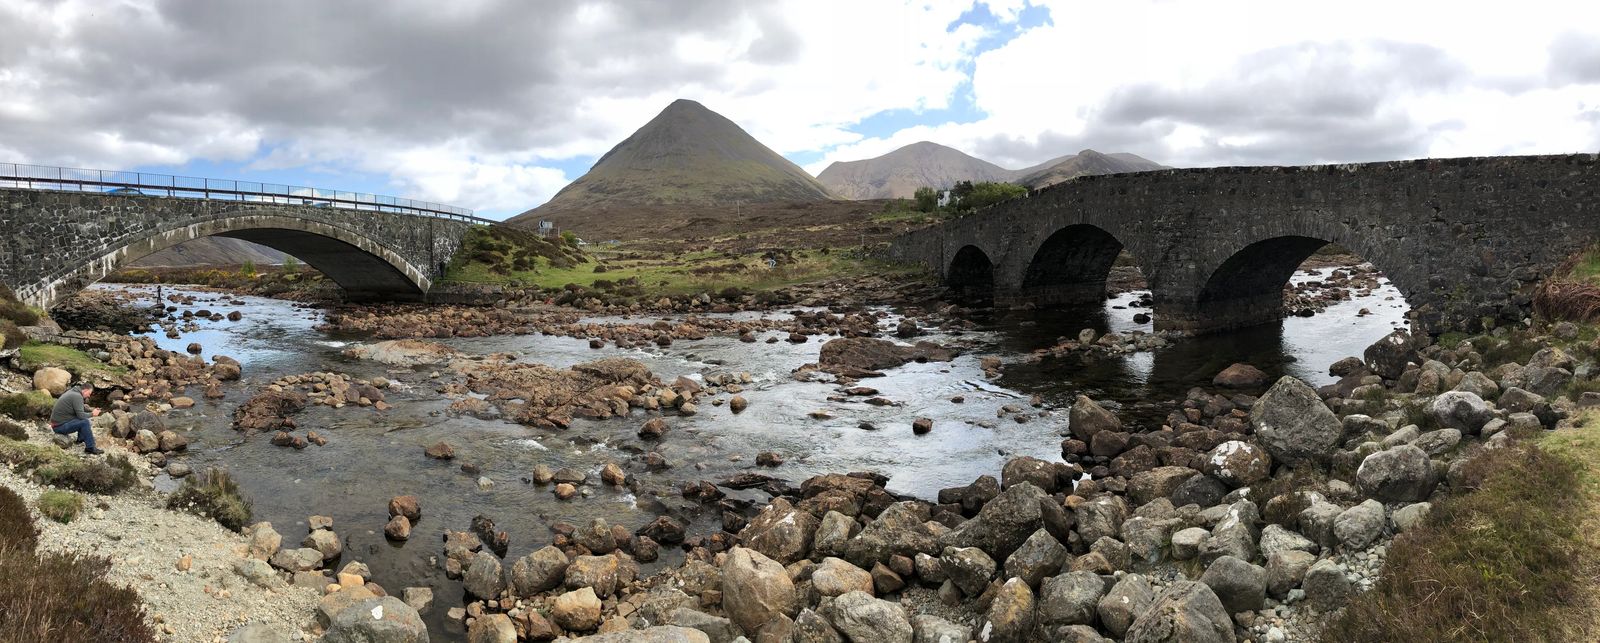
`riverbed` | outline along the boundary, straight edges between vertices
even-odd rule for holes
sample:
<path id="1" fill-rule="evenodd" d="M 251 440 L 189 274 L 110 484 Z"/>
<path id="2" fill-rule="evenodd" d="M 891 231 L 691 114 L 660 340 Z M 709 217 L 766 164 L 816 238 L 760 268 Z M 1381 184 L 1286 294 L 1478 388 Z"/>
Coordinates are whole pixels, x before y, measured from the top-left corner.
<path id="1" fill-rule="evenodd" d="M 721 525 L 715 504 L 704 509 L 678 496 L 682 484 L 756 470 L 797 483 L 816 473 L 872 470 L 890 477 L 890 491 L 927 498 L 984 474 L 997 475 L 1004 461 L 1019 454 L 1057 460 L 1068 407 L 1078 393 L 1103 401 L 1137 424 L 1153 429 L 1191 386 L 1208 386 L 1212 375 L 1233 362 L 1248 362 L 1275 376 L 1288 373 L 1316 384 L 1331 382 L 1326 365 L 1353 354 L 1403 323 L 1404 301 L 1386 280 L 1372 295 L 1334 304 L 1318 315 L 1228 334 L 1188 339 L 1152 353 L 1029 361 L 1026 355 L 1086 328 L 1123 333 L 1151 328 L 1133 321 L 1142 292 L 1127 293 L 1087 310 L 1013 312 L 982 317 L 974 330 L 918 338 L 961 347 L 964 353 L 950 362 L 913 363 L 862 382 L 898 406 L 875 406 L 839 395 L 833 383 L 795 381 L 790 372 L 815 359 L 823 337 L 804 343 L 745 343 L 729 336 L 676 342 L 669 347 L 591 349 L 583 339 L 530 335 L 440 340 L 456 349 L 473 354 L 506 353 L 559 368 L 608 356 L 640 359 L 663 381 L 723 372 L 748 372 L 754 379 L 744 392 L 750 407 L 741 415 L 707 402 L 694 417 L 667 417 L 672 432 L 648 447 L 634 433 L 647 417 L 642 410 L 625 419 L 577 420 L 566 431 L 532 429 L 506 421 L 454 415 L 437 389 L 453 375 L 428 369 L 399 369 L 343 357 L 343 349 L 368 338 L 316 331 L 322 310 L 279 300 L 168 288 L 166 292 L 194 295 L 196 308 L 242 313 L 241 321 L 202 322 L 176 340 L 150 333 L 163 348 L 182 352 L 191 341 L 202 345 L 204 356 L 227 355 L 242 362 L 245 378 L 220 399 L 168 414 L 168 425 L 186 431 L 192 446 L 181 459 L 197 470 L 219 465 L 233 474 L 254 506 L 256 519 L 271 521 L 289 545 L 305 535 L 307 515 L 330 515 L 346 546 L 342 561 L 365 561 L 383 587 L 432 586 L 437 600 L 423 615 L 437 636 L 459 638 L 464 628 L 444 617 L 447 608 L 461 606 L 461 584 L 446 578 L 438 563 L 444 530 L 466 530 L 475 515 L 486 515 L 511 536 L 508 562 L 549 543 L 555 521 L 583 524 L 596 517 L 634 530 L 664 513 L 689 521 L 691 534 L 713 533 Z M 277 377 L 311 371 L 390 379 L 389 409 L 312 407 L 294 417 L 298 425 L 328 437 L 328 445 L 298 450 L 269 446 L 265 434 L 246 438 L 229 427 L 234 406 Z M 550 489 L 524 481 L 536 463 L 588 471 L 592 481 L 574 501 L 557 501 Z M 387 542 L 382 534 L 388 498 L 406 493 L 420 497 L 424 517 L 405 544 Z M 610 460 L 622 465 L 634 482 L 630 489 L 598 485 L 598 468 Z M 637 459 L 647 448 L 659 451 L 674 467 L 649 473 Z M 438 440 L 455 446 L 456 461 L 429 460 L 421 452 Z M 987 378 L 978 361 L 990 355 L 1007 363 L 998 379 Z M 777 468 L 756 467 L 756 454 L 775 451 L 787 461 Z M 915 417 L 932 418 L 934 430 L 915 436 L 909 425 Z M 681 561 L 681 553 L 665 548 L 656 566 Z M 764 492 L 729 492 L 730 498 L 766 501 Z M 891 330 L 899 319 L 888 310 L 881 326 Z M 593 320 L 649 324 L 653 318 Z M 482 472 L 465 473 L 462 463 L 475 464 Z M 480 489 L 480 475 L 493 483 Z"/>

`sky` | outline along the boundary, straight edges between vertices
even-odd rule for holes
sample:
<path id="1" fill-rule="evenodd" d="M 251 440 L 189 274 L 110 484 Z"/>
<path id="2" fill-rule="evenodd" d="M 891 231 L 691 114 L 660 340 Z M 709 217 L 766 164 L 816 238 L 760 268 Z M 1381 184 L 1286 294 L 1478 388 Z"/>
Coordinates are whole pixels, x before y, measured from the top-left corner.
<path id="1" fill-rule="evenodd" d="M 1133 153 L 1173 166 L 1314 164 L 1428 157 L 1600 152 L 1600 2 L 1523 0 L 1518 2 L 1162 0 L 672 0 L 450 0 L 6 0 L 0 3 L 0 161 L 241 179 L 402 196 L 468 207 L 489 218 L 502 219 L 541 204 L 677 97 L 700 101 L 815 175 L 832 162 L 870 158 L 914 142 L 932 140 L 1014 169 L 1085 149 Z"/>

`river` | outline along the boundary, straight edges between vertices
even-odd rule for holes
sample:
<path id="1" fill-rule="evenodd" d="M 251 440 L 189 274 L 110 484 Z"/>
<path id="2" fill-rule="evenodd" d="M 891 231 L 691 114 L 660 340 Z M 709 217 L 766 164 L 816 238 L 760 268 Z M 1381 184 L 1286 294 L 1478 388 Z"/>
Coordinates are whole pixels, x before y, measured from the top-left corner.
<path id="1" fill-rule="evenodd" d="M 1333 381 L 1325 369 L 1336 359 L 1355 354 L 1403 322 L 1404 302 L 1386 280 L 1371 296 L 1333 304 L 1323 314 L 1244 331 L 1184 340 L 1164 350 L 1124 356 L 1056 359 L 1030 364 L 1023 357 L 1085 327 L 1122 332 L 1150 326 L 1133 322 L 1139 292 L 1125 294 L 1089 310 L 1009 313 L 981 320 L 977 330 L 923 338 L 964 347 L 964 353 L 949 363 L 913 363 L 863 382 L 901 405 L 887 407 L 840 399 L 833 384 L 794 381 L 790 371 L 816 359 L 820 341 L 744 344 L 731 337 L 675 342 L 668 348 L 592 349 L 581 339 L 533 335 L 441 340 L 468 353 L 504 352 L 559 367 L 614 355 L 639 359 L 663 380 L 717 372 L 749 372 L 755 379 L 744 393 L 750 409 L 735 416 L 724 406 L 702 405 L 698 416 L 667 418 L 673 430 L 655 447 L 675 466 L 654 474 L 635 461 L 645 445 L 634 435 L 645 414 L 607 421 L 576 420 L 567 431 L 537 430 L 504 421 L 455 416 L 436 389 L 450 374 L 435 379 L 431 370 L 395 369 L 342 356 L 343 348 L 366 338 L 317 331 L 321 310 L 278 300 L 166 288 L 197 297 L 192 307 L 243 313 L 241 322 L 203 322 L 177 339 L 149 333 L 163 348 L 182 352 L 191 341 L 201 343 L 206 357 L 225 354 L 242 362 L 245 378 L 220 401 L 200 400 L 194 408 L 169 413 L 168 426 L 188 432 L 190 451 L 178 457 L 198 471 L 214 465 L 231 471 L 254 506 L 255 519 L 271 521 L 290 547 L 306 534 L 307 515 L 330 515 L 346 549 L 341 561 L 366 561 L 378 583 L 395 593 L 407 586 L 433 586 L 436 601 L 423 615 L 437 637 L 461 638 L 465 628 L 445 617 L 446 609 L 461 605 L 461 584 L 446 578 L 440 566 L 443 530 L 467 530 L 474 515 L 487 515 L 512 537 L 507 563 L 551 542 L 550 526 L 558 520 L 580 525 L 597 516 L 635 530 L 664 512 L 691 519 L 690 534 L 713 533 L 721 524 L 714 504 L 703 511 L 676 493 L 685 481 L 712 480 L 755 469 L 797 483 L 816 473 L 872 470 L 890 476 L 889 490 L 931 499 L 940 488 L 967 484 L 981 474 L 997 475 L 1004 461 L 1019 454 L 1057 460 L 1068 407 L 1078 393 L 1106 402 L 1134 424 L 1156 429 L 1172 403 L 1234 361 L 1249 362 L 1275 376 L 1288 373 L 1317 384 Z M 329 437 L 328 445 L 298 451 L 269 445 L 265 434 L 246 439 L 229 427 L 234 407 L 273 378 L 312 371 L 334 371 L 357 377 L 385 376 L 394 383 L 386 393 L 392 409 L 310 407 L 295 417 L 298 425 Z M 634 491 L 592 484 L 574 501 L 558 501 L 548 489 L 524 481 L 535 464 L 582 469 L 597 483 L 599 466 L 615 460 L 638 482 Z M 418 495 L 424 515 L 407 543 L 390 543 L 382 536 L 390 496 Z M 1050 411 L 1023 424 L 1000 412 L 1010 404 L 1037 416 L 1029 401 L 1036 394 Z M 454 463 L 426 459 L 422 449 L 437 441 L 450 442 L 459 454 Z M 985 378 L 978 361 L 982 356 L 999 356 L 1008 363 L 998 379 Z M 754 466 L 757 452 L 776 451 L 787 461 L 775 469 Z M 917 437 L 908 426 L 915 416 L 934 419 L 934 431 Z M 661 560 L 645 569 L 681 561 L 681 552 L 663 547 Z M 750 489 L 729 497 L 765 503 L 767 495 Z M 463 462 L 479 465 L 481 474 L 463 473 Z M 176 486 L 164 474 L 155 481 L 160 489 Z M 814 410 L 826 410 L 831 419 L 812 419 Z M 150 289 L 116 286 L 151 296 Z M 495 483 L 481 490 L 478 475 Z"/>

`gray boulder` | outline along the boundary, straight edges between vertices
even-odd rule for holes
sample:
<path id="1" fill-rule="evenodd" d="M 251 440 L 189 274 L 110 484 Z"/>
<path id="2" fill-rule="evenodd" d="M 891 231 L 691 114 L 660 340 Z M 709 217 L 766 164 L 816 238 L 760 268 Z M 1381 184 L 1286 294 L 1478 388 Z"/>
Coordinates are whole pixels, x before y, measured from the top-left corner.
<path id="1" fill-rule="evenodd" d="M 1271 554 L 1267 558 L 1266 570 L 1267 574 L 1267 594 L 1279 600 L 1284 599 L 1289 591 L 1300 584 L 1306 572 L 1316 561 L 1316 556 L 1308 552 L 1297 550 L 1287 550 Z"/>
<path id="2" fill-rule="evenodd" d="M 1477 435 L 1485 424 L 1494 417 L 1492 410 L 1482 398 L 1472 393 L 1460 391 L 1450 391 L 1436 396 L 1429 407 L 1429 413 L 1441 427 L 1456 429 L 1467 435 Z"/>
<path id="3" fill-rule="evenodd" d="M 992 602 L 978 628 L 981 638 L 985 641 L 997 643 L 1026 643 L 1031 640 L 1036 621 L 1036 599 L 1028 584 L 1017 578 L 1010 578 L 994 593 Z"/>
<path id="4" fill-rule="evenodd" d="M 1418 348 L 1411 335 L 1403 330 L 1397 330 L 1364 349 L 1363 356 L 1368 370 L 1389 380 L 1397 380 L 1405 370 L 1407 364 L 1414 361 L 1419 361 Z"/>
<path id="5" fill-rule="evenodd" d="M 417 612 L 398 598 L 389 596 L 359 601 L 340 611 L 332 617 L 326 633 L 321 640 L 326 643 L 428 643 L 429 637 L 426 627 Z"/>
<path id="6" fill-rule="evenodd" d="M 1002 491 L 1000 495 L 985 505 L 978 515 L 942 535 L 937 542 L 943 547 L 979 547 L 996 560 L 1004 560 L 1032 534 L 1043 525 L 1043 515 L 1040 504 L 1051 497 L 1033 484 L 1022 482 Z"/>
<path id="7" fill-rule="evenodd" d="M 505 586 L 504 576 L 502 566 L 498 558 L 492 553 L 485 551 L 480 551 L 473 558 L 463 577 L 463 583 L 466 590 L 473 595 L 485 599 L 497 599 Z"/>
<path id="8" fill-rule="evenodd" d="M 1267 573 L 1264 568 L 1231 556 L 1222 556 L 1211 563 L 1199 580 L 1212 589 L 1229 613 L 1258 610 L 1263 606 L 1267 589 Z"/>
<path id="9" fill-rule="evenodd" d="M 833 626 L 853 641 L 881 641 L 885 643 L 911 643 L 913 639 L 913 629 L 902 606 L 897 603 L 877 599 L 864 592 L 857 591 L 844 594 L 834 599 L 828 611 Z"/>
<path id="10" fill-rule="evenodd" d="M 1189 581 L 1176 581 L 1160 593 L 1149 607 L 1130 625 L 1123 643 L 1231 643 L 1236 641 L 1231 618 L 1214 592 L 1205 584 Z"/>
<path id="11" fill-rule="evenodd" d="M 1400 445 L 1367 456 L 1358 467 L 1356 475 L 1358 486 L 1363 493 L 1384 502 L 1416 502 L 1424 500 L 1431 494 L 1438 481 L 1436 473 L 1427 453 L 1414 445 Z"/>
<path id="12" fill-rule="evenodd" d="M 1079 395 L 1069 411 L 1069 430 L 1073 437 L 1087 444 L 1091 442 L 1095 434 L 1104 431 L 1122 431 L 1122 423 L 1116 416 L 1086 396 Z"/>
<path id="13" fill-rule="evenodd" d="M 530 597 L 536 594 L 554 589 L 564 582 L 566 571 L 570 561 L 562 550 L 553 546 L 546 546 L 516 561 L 511 569 L 511 583 L 517 596 L 522 597 Z"/>
<path id="14" fill-rule="evenodd" d="M 1378 500 L 1369 499 L 1344 511 L 1333 521 L 1333 535 L 1344 548 L 1349 551 L 1362 550 L 1374 543 L 1382 536 L 1387 523 L 1384 507 Z"/>
<path id="15" fill-rule="evenodd" d="M 934 615 L 924 614 L 912 616 L 911 621 L 915 643 L 966 643 L 971 637 L 971 627 L 954 623 Z"/>
<path id="16" fill-rule="evenodd" d="M 1096 611 L 1102 628 L 1118 638 L 1124 636 L 1133 621 L 1155 601 L 1155 595 L 1151 585 L 1145 577 L 1139 574 L 1126 574 L 1097 602 Z"/>
<path id="17" fill-rule="evenodd" d="M 1075 571 L 1049 578 L 1042 583 L 1038 604 L 1038 621 L 1041 626 L 1048 627 L 1077 624 L 1092 625 L 1096 622 L 1098 604 L 1105 591 L 1105 584 L 1097 574 L 1087 571 Z"/>
<path id="18" fill-rule="evenodd" d="M 1007 577 L 1021 578 L 1032 588 L 1037 588 L 1044 578 L 1055 574 L 1070 561 L 1070 552 L 1052 535 L 1046 529 L 1038 529 L 1005 561 L 1004 569 Z"/>
<path id="19" fill-rule="evenodd" d="M 753 634 L 775 615 L 793 616 L 800 606 L 793 582 L 782 565 L 751 549 L 736 547 L 729 551 L 722 570 L 723 607 L 728 616 L 748 634 Z"/>
<path id="20" fill-rule="evenodd" d="M 1341 422 L 1309 386 L 1295 378 L 1286 376 L 1279 379 L 1250 409 L 1250 423 L 1258 439 L 1273 460 L 1292 467 L 1325 465 L 1339 445 L 1343 430 Z"/>
<path id="21" fill-rule="evenodd" d="M 715 616 L 690 608 L 684 607 L 677 609 L 668 616 L 665 624 L 697 630 L 705 634 L 711 643 L 731 643 L 742 636 L 741 631 L 729 619 Z"/>
<path id="22" fill-rule="evenodd" d="M 940 565 L 946 576 L 963 592 L 969 596 L 976 596 L 986 589 L 996 570 L 996 564 L 992 558 L 979 547 L 947 547 L 940 559 Z"/>
<path id="23" fill-rule="evenodd" d="M 1311 566 L 1305 574 L 1302 587 L 1305 591 L 1306 603 L 1316 610 L 1326 612 L 1342 607 L 1352 592 L 1352 586 L 1343 568 L 1330 560 L 1324 559 Z"/>

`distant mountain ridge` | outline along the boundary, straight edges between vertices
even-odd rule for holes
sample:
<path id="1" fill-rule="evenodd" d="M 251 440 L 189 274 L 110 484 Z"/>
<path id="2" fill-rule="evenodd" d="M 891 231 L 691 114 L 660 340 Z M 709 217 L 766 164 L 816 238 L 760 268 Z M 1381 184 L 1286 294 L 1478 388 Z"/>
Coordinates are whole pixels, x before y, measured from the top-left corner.
<path id="1" fill-rule="evenodd" d="M 241 265 L 248 262 L 260 265 L 272 265 L 281 264 L 287 255 L 271 248 L 243 240 L 225 237 L 211 236 L 190 240 L 143 257 L 132 263 L 133 267 L 176 267 Z"/>
<path id="2" fill-rule="evenodd" d="M 549 202 L 511 218 L 509 224 L 531 225 L 539 218 L 563 219 L 562 214 L 647 206 L 706 206 L 831 200 L 836 197 L 807 172 L 759 142 L 732 121 L 691 100 L 678 99 L 626 139 L 604 154 L 587 173 L 558 192 Z"/>
<path id="3" fill-rule="evenodd" d="M 1045 187 L 1077 176 L 1159 170 L 1167 167 L 1129 153 L 1105 154 L 1091 150 L 1057 158 L 1026 168 L 1010 170 L 943 145 L 924 141 L 902 147 L 882 156 L 857 161 L 835 162 L 818 175 L 818 181 L 833 193 L 848 199 L 910 198 L 919 187 L 947 188 L 961 181 L 1015 182 L 1032 188 Z"/>

